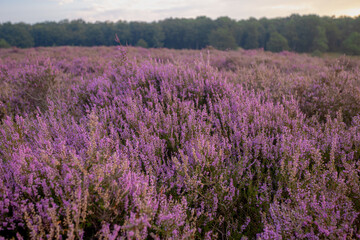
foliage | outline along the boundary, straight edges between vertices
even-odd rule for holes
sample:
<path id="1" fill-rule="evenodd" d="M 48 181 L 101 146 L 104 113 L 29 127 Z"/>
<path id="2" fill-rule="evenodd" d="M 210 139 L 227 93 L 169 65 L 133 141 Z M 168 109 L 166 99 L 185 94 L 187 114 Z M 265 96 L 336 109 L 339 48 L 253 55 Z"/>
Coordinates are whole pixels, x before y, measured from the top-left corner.
<path id="1" fill-rule="evenodd" d="M 260 36 L 259 28 L 262 26 L 260 24 L 256 19 L 252 18 L 250 20 L 244 24 L 244 33 L 243 31 L 241 46 L 246 49 L 253 49 L 260 48 L 259 42 L 258 40 Z"/>
<path id="2" fill-rule="evenodd" d="M 346 53 L 353 55 L 360 55 L 360 33 L 356 32 L 353 32 L 343 43 Z"/>
<path id="3" fill-rule="evenodd" d="M 219 49 L 234 48 L 234 37 L 237 46 L 246 49 L 268 49 L 268 44 L 272 35 L 275 42 L 270 44 L 280 45 L 270 51 L 280 51 L 286 47 L 284 39 L 273 33 L 278 33 L 286 39 L 289 50 L 296 52 L 318 53 L 326 51 L 353 54 L 359 54 L 356 50 L 356 41 L 349 37 L 359 30 L 360 17 L 320 17 L 316 15 L 301 15 L 294 14 L 288 17 L 269 19 L 265 18 L 257 19 L 253 18 L 237 21 L 228 17 L 220 17 L 214 20 L 204 16 L 193 19 L 179 18 L 171 18 L 155 22 L 128 22 L 124 21 L 112 22 L 108 21 L 92 23 L 81 20 L 63 20 L 59 22 L 44 22 L 31 25 L 23 23 L 12 24 L 8 23 L 0 24 L 0 36 L 12 46 L 20 47 L 59 46 L 67 45 L 72 46 L 115 46 L 114 36 L 118 35 L 121 45 L 127 45 L 136 46 L 141 39 L 147 43 L 147 47 L 151 48 L 202 49 L 214 44 L 219 45 Z M 221 40 L 228 42 L 222 44 Z"/>
<path id="4" fill-rule="evenodd" d="M 0 48 L 9 48 L 12 46 L 4 39 L 0 39 Z"/>
<path id="5" fill-rule="evenodd" d="M 266 49 L 271 51 L 274 52 L 279 52 L 287 50 L 289 50 L 287 39 L 280 34 L 276 32 L 272 32 L 270 35 L 270 38 L 268 42 L 267 41 Z"/>
<path id="6" fill-rule="evenodd" d="M 328 41 L 326 35 L 325 29 L 319 26 L 318 28 L 317 26 L 317 33 L 314 39 L 313 46 L 314 51 L 317 51 L 324 52 L 328 50 Z"/>
<path id="7" fill-rule="evenodd" d="M 147 42 L 143 39 L 139 39 L 139 40 L 136 45 L 137 46 L 145 48 L 148 48 L 148 46 Z"/>
<path id="8" fill-rule="evenodd" d="M 221 50 L 232 49 L 236 49 L 237 47 L 237 45 L 235 39 L 231 33 L 231 32 L 225 29 L 221 28 L 220 28 L 211 32 L 209 36 L 209 44 L 214 47 Z"/>
<path id="9" fill-rule="evenodd" d="M 12 46 L 21 47 L 21 48 L 32 47 L 34 46 L 34 42 L 32 37 L 30 33 L 31 26 L 23 23 L 13 24 L 12 24 L 8 22 L 7 23 L 1 24 L 0 27 L 0 34 L 1 38 L 2 38 Z"/>

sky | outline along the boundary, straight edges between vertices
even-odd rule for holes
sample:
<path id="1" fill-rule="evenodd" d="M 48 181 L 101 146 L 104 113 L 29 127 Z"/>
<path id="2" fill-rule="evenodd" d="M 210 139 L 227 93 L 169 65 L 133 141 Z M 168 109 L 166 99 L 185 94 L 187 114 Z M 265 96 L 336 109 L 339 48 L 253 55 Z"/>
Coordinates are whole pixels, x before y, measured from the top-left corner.
<path id="1" fill-rule="evenodd" d="M 194 18 L 198 16 L 205 16 L 215 19 L 221 16 L 227 16 L 235 20 L 246 19 L 251 17 L 260 18 L 264 17 L 271 18 L 288 16 L 294 13 L 301 14 L 316 14 L 322 16 L 356 16 L 360 15 L 360 0 L 165 0 L 103 0 L 99 1 L 91 0 L 0 0 L 0 24 L 9 21 L 15 23 L 19 22 L 34 23 L 48 21 L 54 21 L 80 19 L 91 22 L 100 21 L 116 21 L 120 20 L 131 21 L 144 21 L 148 22 L 161 20 L 172 17 L 175 18 Z"/>

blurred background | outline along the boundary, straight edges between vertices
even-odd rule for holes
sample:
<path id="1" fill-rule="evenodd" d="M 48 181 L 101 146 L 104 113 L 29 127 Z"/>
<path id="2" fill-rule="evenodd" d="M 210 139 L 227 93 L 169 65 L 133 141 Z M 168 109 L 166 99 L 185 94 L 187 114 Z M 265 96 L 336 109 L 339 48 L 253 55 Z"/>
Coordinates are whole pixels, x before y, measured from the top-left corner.
<path id="1" fill-rule="evenodd" d="M 325 52 L 360 55 L 360 2 L 356 0 L 339 1 L 313 0 L 298 1 L 290 0 L 256 0 L 252 1 L 238 0 L 202 0 L 198 1 L 182 0 L 165 1 L 125 0 L 121 1 L 109 0 L 102 1 L 86 0 L 18 0 L 10 1 L 0 0 L 0 47 L 18 47 L 61 46 L 65 45 L 76 46 L 109 46 L 117 44 L 114 40 L 117 33 L 121 44 L 151 48 L 162 47 L 180 49 L 200 49 L 211 46 L 221 50 L 242 48 L 247 49 L 262 49 L 277 52 L 284 51 L 307 52 L 317 55 Z"/>

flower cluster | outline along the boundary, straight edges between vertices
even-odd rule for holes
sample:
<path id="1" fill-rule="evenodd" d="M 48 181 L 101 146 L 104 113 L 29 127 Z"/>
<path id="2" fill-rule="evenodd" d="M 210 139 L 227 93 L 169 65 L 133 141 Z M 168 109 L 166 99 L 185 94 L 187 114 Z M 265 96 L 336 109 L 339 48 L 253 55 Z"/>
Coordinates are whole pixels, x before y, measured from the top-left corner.
<path id="1" fill-rule="evenodd" d="M 0 238 L 37 239 L 320 239 L 360 239 L 360 60 L 343 57 L 322 59 L 285 52 L 277 54 L 251 50 L 222 52 L 215 50 L 202 51 L 124 48 L 61 48 L 19 50 L 12 54 L 9 49 L 0 51 Z"/>

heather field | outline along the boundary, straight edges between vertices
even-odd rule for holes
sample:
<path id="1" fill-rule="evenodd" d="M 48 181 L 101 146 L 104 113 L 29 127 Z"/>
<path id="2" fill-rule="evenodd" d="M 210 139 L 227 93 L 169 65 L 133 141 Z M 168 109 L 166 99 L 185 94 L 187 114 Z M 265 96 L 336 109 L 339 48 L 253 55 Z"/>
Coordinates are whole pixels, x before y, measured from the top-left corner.
<path id="1" fill-rule="evenodd" d="M 0 49 L 0 239 L 289 239 L 360 239 L 360 59 L 342 56 L 321 58 L 287 52 L 271 53 L 258 50 L 219 51 L 214 49 L 192 50 L 148 49 L 128 47 L 55 47 L 57 48 Z"/>

